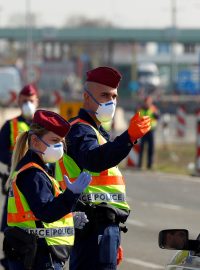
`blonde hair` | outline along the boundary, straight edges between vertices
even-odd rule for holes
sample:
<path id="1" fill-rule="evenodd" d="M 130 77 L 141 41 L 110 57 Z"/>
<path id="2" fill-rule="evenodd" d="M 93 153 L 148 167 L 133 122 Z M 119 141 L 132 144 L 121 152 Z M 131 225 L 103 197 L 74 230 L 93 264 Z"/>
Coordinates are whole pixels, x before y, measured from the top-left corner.
<path id="1" fill-rule="evenodd" d="M 6 188 L 9 188 L 10 184 L 12 181 L 13 175 L 20 160 L 23 158 L 30 146 L 30 144 L 31 136 L 34 134 L 38 136 L 39 137 L 41 137 L 49 132 L 44 128 L 35 123 L 32 123 L 30 127 L 30 131 L 28 131 L 24 132 L 19 135 L 18 135 L 14 148 L 12 156 L 11 167 L 10 174 L 6 184 Z"/>

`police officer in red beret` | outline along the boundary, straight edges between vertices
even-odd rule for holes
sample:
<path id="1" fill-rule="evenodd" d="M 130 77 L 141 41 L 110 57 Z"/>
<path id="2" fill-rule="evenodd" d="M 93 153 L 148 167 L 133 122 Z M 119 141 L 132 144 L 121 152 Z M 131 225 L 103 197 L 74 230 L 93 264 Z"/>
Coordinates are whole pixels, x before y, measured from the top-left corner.
<path id="1" fill-rule="evenodd" d="M 16 139 L 19 133 L 20 132 L 28 130 L 33 116 L 35 111 L 38 106 L 38 91 L 35 86 L 34 86 L 30 84 L 24 87 L 19 94 L 18 99 L 18 104 L 21 111 L 20 115 L 15 117 L 14 118 L 7 121 L 5 123 L 2 127 L 0 133 L 0 161 L 9 167 L 10 167 L 11 161 L 12 153 Z"/>
<path id="2" fill-rule="evenodd" d="M 72 211 L 79 196 L 91 181 L 91 177 L 88 173 L 84 172 L 76 179 L 72 183 L 67 179 L 67 188 L 63 193 L 56 180 L 49 175 L 45 165 L 48 163 L 54 163 L 62 157 L 65 145 L 64 140 L 70 128 L 70 124 L 59 115 L 53 112 L 44 110 L 37 110 L 34 115 L 30 130 L 20 134 L 15 145 L 13 155 L 10 174 L 7 185 L 9 186 L 7 217 L 8 227 L 5 231 L 5 235 L 4 246 L 10 270 L 39 270 L 52 269 L 59 270 L 63 269 L 64 262 L 68 259 L 69 251 L 73 244 L 74 240 L 74 228 Z M 86 217 L 82 222 L 82 227 L 87 221 Z"/>
<path id="3" fill-rule="evenodd" d="M 67 153 L 60 162 L 56 164 L 56 179 L 62 183 L 62 175 L 67 174 L 70 179 L 76 178 L 82 171 L 89 171 L 92 176 L 92 182 L 82 194 L 75 209 L 85 211 L 89 220 L 83 230 L 77 230 L 76 235 L 75 244 L 72 250 L 70 258 L 70 270 L 88 269 L 93 270 L 102 269 L 100 270 L 116 269 L 122 254 L 122 250 L 120 246 L 120 223 L 124 223 L 129 216 L 130 210 L 128 203 L 126 201 L 126 196 L 124 179 L 117 166 L 127 155 L 137 140 L 150 130 L 150 119 L 148 116 L 140 117 L 139 113 L 134 116 L 130 121 L 129 127 L 126 131 L 111 142 L 108 134 L 101 125 L 112 120 L 115 113 L 119 84 L 121 79 L 121 75 L 119 71 L 111 67 L 99 67 L 87 72 L 87 78 L 84 87 L 84 100 L 83 107 L 75 118 L 70 121 L 72 127 L 66 139 L 68 146 Z"/>
<path id="4" fill-rule="evenodd" d="M 16 139 L 20 132 L 29 130 L 29 127 L 35 111 L 38 106 L 38 90 L 33 84 L 28 84 L 23 87 L 19 94 L 18 99 L 18 104 L 21 111 L 20 115 L 13 118 L 5 122 L 0 131 L 0 162 L 4 164 L 5 170 L 3 174 L 2 172 L 1 179 L 2 193 L 6 195 L 5 184 L 4 186 L 5 181 L 8 177 L 9 172 L 11 163 L 12 154 Z M 4 231 L 6 224 L 6 205 L 4 208 L 2 221 L 1 224 L 1 231 Z M 2 258 L 1 262 L 6 270 L 6 261 Z"/>

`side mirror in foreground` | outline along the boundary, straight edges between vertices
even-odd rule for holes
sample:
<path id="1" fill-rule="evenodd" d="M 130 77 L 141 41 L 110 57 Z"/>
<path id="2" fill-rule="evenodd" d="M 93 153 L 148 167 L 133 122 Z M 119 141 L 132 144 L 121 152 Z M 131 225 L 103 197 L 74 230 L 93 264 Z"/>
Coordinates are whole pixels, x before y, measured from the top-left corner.
<path id="1" fill-rule="evenodd" d="M 189 235 L 188 230 L 184 229 L 166 229 L 168 230 L 164 230 L 160 231 L 158 240 L 159 244 L 159 247 L 163 249 L 180 250 L 188 250 L 189 244 Z"/>

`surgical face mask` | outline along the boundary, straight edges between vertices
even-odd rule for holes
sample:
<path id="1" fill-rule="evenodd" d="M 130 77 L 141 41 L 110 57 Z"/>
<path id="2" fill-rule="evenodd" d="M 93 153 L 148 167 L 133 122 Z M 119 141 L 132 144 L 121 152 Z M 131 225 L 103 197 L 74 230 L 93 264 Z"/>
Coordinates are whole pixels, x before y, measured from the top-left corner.
<path id="1" fill-rule="evenodd" d="M 31 102 L 29 101 L 25 103 L 22 105 L 22 114 L 26 119 L 30 119 L 33 118 L 34 112 L 35 114 L 36 106 Z"/>
<path id="2" fill-rule="evenodd" d="M 112 101 L 113 100 L 103 103 L 99 103 L 88 90 L 85 90 L 95 102 L 96 103 L 99 105 L 95 113 L 96 117 L 101 123 L 108 122 L 112 120 L 114 116 L 116 107 L 116 102 Z"/>
<path id="3" fill-rule="evenodd" d="M 39 137 L 38 137 L 47 147 L 45 151 L 42 153 L 43 161 L 46 163 L 53 163 L 57 161 L 61 158 L 62 158 L 64 151 L 63 147 L 63 143 L 62 142 L 54 144 L 49 144 L 44 141 L 44 140 Z"/>
<path id="4" fill-rule="evenodd" d="M 113 119 L 115 112 L 116 107 L 116 103 L 112 101 L 108 101 L 110 102 L 103 103 L 99 103 L 99 106 L 96 112 L 96 117 L 99 121 L 103 123 L 105 122 L 109 122 Z"/>

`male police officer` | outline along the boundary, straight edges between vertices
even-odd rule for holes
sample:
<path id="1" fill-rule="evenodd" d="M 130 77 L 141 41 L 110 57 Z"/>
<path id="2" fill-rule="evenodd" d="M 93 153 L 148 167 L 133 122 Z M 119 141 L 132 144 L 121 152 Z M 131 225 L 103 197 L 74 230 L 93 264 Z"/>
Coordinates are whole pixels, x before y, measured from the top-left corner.
<path id="1" fill-rule="evenodd" d="M 125 222 L 129 214 L 130 210 L 125 198 L 125 187 L 124 180 L 117 166 L 128 154 L 136 140 L 144 135 L 150 128 L 150 120 L 148 116 L 140 118 L 139 114 L 135 115 L 131 120 L 128 130 L 116 138 L 113 142 L 109 141 L 109 135 L 103 128 L 101 124 L 112 120 L 115 112 L 118 86 L 121 79 L 121 74 L 113 68 L 109 67 L 99 67 L 87 72 L 87 79 L 84 88 L 84 100 L 83 107 L 80 111 L 77 117 L 71 120 L 71 129 L 66 139 L 68 146 L 67 153 L 56 167 L 56 177 L 64 189 L 63 175 L 66 173 L 71 181 L 84 170 L 89 171 L 92 176 L 92 180 L 91 184 L 82 194 L 80 198 L 80 202 L 77 206 L 77 210 L 86 212 L 89 222 L 84 229 L 76 232 L 75 245 L 71 252 L 70 263 L 70 270 L 81 270 L 85 269 L 96 270 L 116 269 L 117 265 L 117 258 L 120 242 L 120 231 L 119 222 Z M 64 180 L 68 183 L 68 178 Z"/>
<path id="2" fill-rule="evenodd" d="M 6 175 L 8 175 L 10 168 L 13 149 L 18 135 L 21 132 L 29 130 L 30 124 L 36 109 L 38 106 L 38 91 L 36 87 L 31 84 L 27 84 L 29 85 L 24 86 L 20 92 L 18 98 L 18 104 L 21 111 L 21 114 L 18 116 L 5 122 L 0 131 L 0 162 L 7 166 L 7 172 L 1 176 L 5 179 L 1 179 L 2 183 L 2 193 L 6 195 L 5 182 L 7 179 Z M 3 215 L 1 225 L 1 231 L 4 231 L 6 224 L 6 212 L 7 206 L 6 208 L 6 204 L 3 210 Z M 0 260 L 3 265 L 5 264 L 5 260 Z"/>

